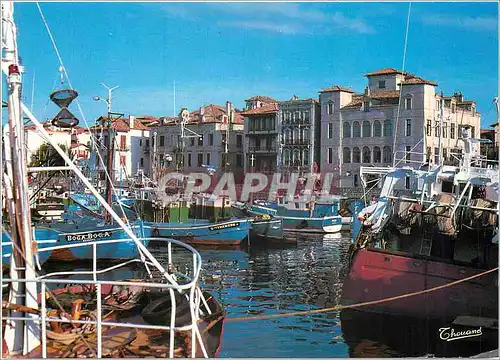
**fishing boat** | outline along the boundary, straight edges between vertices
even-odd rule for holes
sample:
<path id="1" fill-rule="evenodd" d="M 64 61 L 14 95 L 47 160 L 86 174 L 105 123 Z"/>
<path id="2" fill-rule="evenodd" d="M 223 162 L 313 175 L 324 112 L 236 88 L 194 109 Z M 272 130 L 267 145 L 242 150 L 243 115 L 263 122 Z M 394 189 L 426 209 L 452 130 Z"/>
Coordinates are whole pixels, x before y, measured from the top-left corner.
<path id="1" fill-rule="evenodd" d="M 442 159 L 433 167 L 428 164 L 416 169 L 410 166 L 386 168 L 360 168 L 363 181 L 376 174 L 384 179 L 380 196 L 376 203 L 362 210 L 358 217 L 363 221 L 361 229 L 353 245 L 349 275 L 343 286 L 343 302 L 347 304 L 379 300 L 408 293 L 418 292 L 476 275 L 482 276 L 428 293 L 364 307 L 359 310 L 379 313 L 430 318 L 452 319 L 462 316 L 498 319 L 498 262 L 498 223 L 499 203 L 498 180 L 499 176 L 498 161 L 485 159 L 478 151 L 480 140 L 471 138 L 469 128 L 464 127 L 460 138 L 464 143 L 462 153 L 456 155 L 459 166 L 445 165 Z"/>
<path id="2" fill-rule="evenodd" d="M 233 215 L 238 218 L 247 219 L 251 223 L 250 234 L 253 245 L 256 241 L 260 243 L 265 244 L 272 242 L 280 242 L 287 241 L 287 239 L 284 235 L 283 220 L 274 217 L 268 214 L 256 215 L 252 215 L 245 203 L 237 202 L 231 204 Z"/>
<path id="3" fill-rule="evenodd" d="M 8 86 L 9 135 L 4 151 L 6 162 L 5 175 L 2 179 L 6 206 L 8 212 L 12 247 L 9 275 L 1 278 L 0 294 L 2 298 L 2 327 L 1 357 L 12 358 L 125 357 L 214 357 L 218 354 L 225 315 L 224 310 L 215 298 L 200 288 L 201 256 L 195 249 L 184 243 L 173 239 L 153 239 L 164 245 L 166 257 L 163 265 L 151 254 L 143 243 L 112 208 L 57 143 L 51 138 L 37 119 L 21 101 L 21 76 L 13 2 L 1 2 L 3 47 L 2 70 L 5 74 Z M 27 116 L 65 161 L 65 170 L 72 171 L 95 196 L 110 216 L 129 237 L 114 242 L 133 242 L 141 256 L 107 267 L 98 260 L 99 249 L 106 242 L 88 241 L 80 245 L 93 249 L 92 269 L 88 271 L 51 271 L 42 273 L 36 270 L 33 255 L 37 250 L 33 235 L 28 194 L 28 172 L 22 113 Z M 134 263 L 144 268 L 145 278 L 130 278 L 117 281 L 104 280 L 104 275 Z M 70 114 L 66 104 L 64 112 L 55 122 L 75 124 L 75 117 Z M 50 34 L 50 29 L 39 6 L 39 10 Z M 74 245 L 60 245 L 61 249 L 70 248 Z M 179 256 L 180 252 L 186 254 L 184 261 Z M 64 64 L 59 56 L 62 69 Z"/>
<path id="4" fill-rule="evenodd" d="M 341 215 L 324 215 L 318 211 L 326 211 L 315 209 L 315 202 L 298 200 L 284 200 L 282 197 L 277 203 L 257 200 L 250 206 L 248 212 L 253 215 L 261 215 L 265 214 L 270 215 L 277 219 L 281 219 L 283 223 L 283 227 L 285 231 L 295 232 L 328 233 L 333 233 L 341 231 L 343 226 L 343 220 Z"/>

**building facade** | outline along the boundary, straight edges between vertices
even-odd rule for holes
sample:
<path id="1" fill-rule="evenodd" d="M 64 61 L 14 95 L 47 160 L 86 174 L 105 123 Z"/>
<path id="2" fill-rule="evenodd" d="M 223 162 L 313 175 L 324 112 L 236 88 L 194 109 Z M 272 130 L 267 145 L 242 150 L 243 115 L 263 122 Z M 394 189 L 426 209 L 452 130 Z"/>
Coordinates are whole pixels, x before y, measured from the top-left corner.
<path id="1" fill-rule="evenodd" d="M 480 117 L 474 101 L 465 100 L 462 93 L 454 93 L 451 97 L 436 93 L 436 83 L 408 73 L 389 68 L 366 74 L 368 83 L 363 93 L 357 94 L 352 90 L 337 85 L 320 91 L 321 121 L 321 171 L 334 173 L 334 185 L 342 187 L 361 187 L 359 172 L 360 166 L 392 166 L 393 164 L 417 167 L 427 162 L 433 163 L 439 161 L 439 155 L 447 161 L 451 161 L 453 152 L 459 152 L 464 143 L 460 140 L 463 127 L 471 127 L 473 137 L 479 137 Z M 442 151 L 440 155 L 440 140 Z"/>
<path id="2" fill-rule="evenodd" d="M 215 105 L 207 105 L 189 114 L 189 119 L 185 124 L 184 139 L 181 135 L 181 130 L 180 118 L 160 118 L 160 124 L 153 128 L 151 135 L 151 144 L 152 148 L 151 157 L 152 171 L 159 173 L 166 171 L 180 170 L 188 172 L 205 172 L 209 169 L 243 172 L 243 118 L 238 111 L 233 108 L 231 103 L 227 102 L 226 107 Z M 173 159 L 170 163 L 166 159 Z"/>

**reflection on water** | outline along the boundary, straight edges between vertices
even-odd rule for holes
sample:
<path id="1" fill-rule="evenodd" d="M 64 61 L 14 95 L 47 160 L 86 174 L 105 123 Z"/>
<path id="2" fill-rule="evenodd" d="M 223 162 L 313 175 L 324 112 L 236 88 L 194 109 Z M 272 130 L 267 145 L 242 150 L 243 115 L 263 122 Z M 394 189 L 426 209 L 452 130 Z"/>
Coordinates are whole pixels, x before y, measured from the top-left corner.
<path id="1" fill-rule="evenodd" d="M 386 357 L 423 356 L 427 354 L 435 354 L 439 356 L 467 356 L 489 350 L 498 345 L 498 341 L 491 341 L 491 334 L 472 341 L 461 341 L 445 342 L 438 339 L 437 330 L 441 324 L 384 316 L 371 315 L 353 310 L 249 321 L 233 321 L 229 319 L 255 315 L 266 315 L 336 306 L 340 301 L 343 281 L 348 271 L 347 253 L 352 240 L 349 233 L 338 234 L 297 236 L 297 244 L 258 248 L 254 247 L 246 251 L 214 249 L 200 250 L 203 261 L 201 280 L 205 289 L 212 292 L 225 305 L 228 320 L 225 325 L 220 357 Z M 151 251 L 161 260 L 165 261 L 166 248 L 152 247 Z M 122 272 L 117 278 L 132 277 Z M 183 258 L 182 253 L 177 253 L 176 262 Z M 140 277 L 146 274 L 137 272 L 132 275 Z M 190 256 L 185 253 L 187 264 Z"/>

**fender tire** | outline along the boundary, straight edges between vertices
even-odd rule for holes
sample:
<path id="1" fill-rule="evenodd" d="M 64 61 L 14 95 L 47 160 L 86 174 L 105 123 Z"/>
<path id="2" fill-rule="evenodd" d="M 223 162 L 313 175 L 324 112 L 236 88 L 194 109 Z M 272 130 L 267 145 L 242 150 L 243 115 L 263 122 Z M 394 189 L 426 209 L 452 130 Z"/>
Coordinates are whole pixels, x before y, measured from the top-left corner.
<path id="1" fill-rule="evenodd" d="M 146 306 L 142 310 L 141 314 L 145 321 L 154 325 L 158 325 L 169 326 L 170 324 L 171 309 L 172 309 L 170 296 L 168 292 L 165 295 L 158 299 L 152 301 Z M 176 315 L 175 326 L 178 327 L 187 325 L 191 323 L 191 314 L 188 300 L 182 295 L 176 293 L 175 297 L 176 305 Z"/>

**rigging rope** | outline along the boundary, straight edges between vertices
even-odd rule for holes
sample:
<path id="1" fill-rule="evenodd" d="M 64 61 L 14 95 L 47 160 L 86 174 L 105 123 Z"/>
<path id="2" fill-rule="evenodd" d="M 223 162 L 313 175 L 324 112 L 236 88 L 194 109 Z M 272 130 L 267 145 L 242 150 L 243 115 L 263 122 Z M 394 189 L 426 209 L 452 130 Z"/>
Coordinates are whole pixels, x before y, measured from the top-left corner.
<path id="1" fill-rule="evenodd" d="M 396 144 L 397 136 L 397 132 L 399 120 L 401 106 L 402 94 L 402 83 L 400 83 L 400 89 L 397 113 L 394 129 L 393 156 L 393 164 L 395 164 Z M 403 78 L 405 75 L 405 67 L 406 57 L 408 38 L 409 28 L 411 9 L 411 0 L 409 4 L 406 27 L 405 41 L 404 45 L 403 60 L 402 66 Z"/>
<path id="2" fill-rule="evenodd" d="M 36 4 L 42 19 L 52 43 L 54 49 L 58 58 L 61 67 L 70 87 L 73 88 L 72 84 L 65 67 L 54 38 L 41 8 L 38 2 Z M 83 112 L 83 110 L 78 99 L 75 99 L 80 113 L 84 122 L 89 129 L 90 127 Z M 116 193 L 112 178 L 105 166 L 103 166 L 106 177 L 109 179 L 112 190 L 113 188 L 113 193 Z M 89 130 L 90 138 L 92 139 L 92 143 L 94 144 L 96 143 L 96 139 L 92 132 Z M 106 164 L 105 163 L 99 151 L 96 149 L 97 154 L 102 164 Z M 123 206 L 119 204 L 123 214 L 124 213 Z M 128 225 L 130 226 L 130 224 L 127 217 L 125 216 Z"/>
<path id="3" fill-rule="evenodd" d="M 442 289 L 450 287 L 494 272 L 498 271 L 499 267 L 498 267 L 461 279 L 454 281 L 450 283 L 419 291 L 404 294 L 388 298 L 349 305 L 337 305 L 332 307 L 312 310 L 299 311 L 295 312 L 277 314 L 242 317 L 226 318 L 225 322 L 247 321 L 268 319 L 312 314 L 336 311 L 347 309 L 352 309 L 389 302 L 401 299 L 433 292 Z"/>

